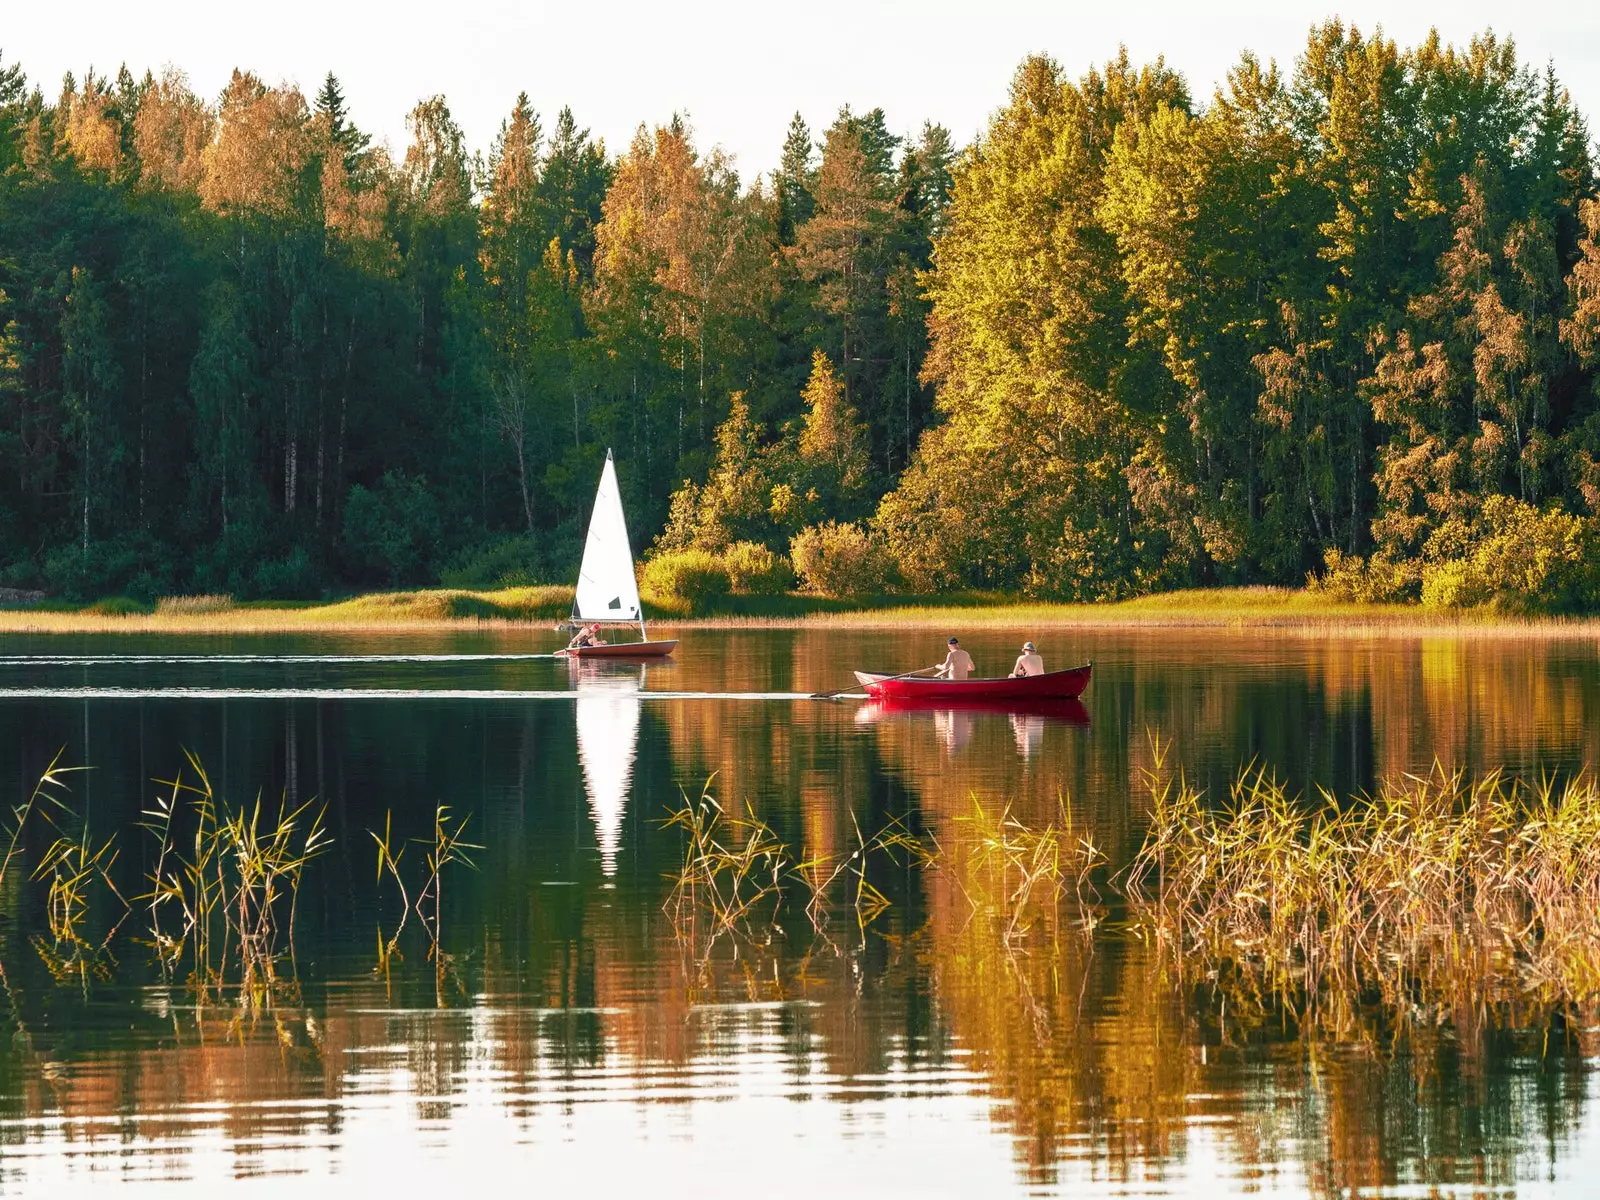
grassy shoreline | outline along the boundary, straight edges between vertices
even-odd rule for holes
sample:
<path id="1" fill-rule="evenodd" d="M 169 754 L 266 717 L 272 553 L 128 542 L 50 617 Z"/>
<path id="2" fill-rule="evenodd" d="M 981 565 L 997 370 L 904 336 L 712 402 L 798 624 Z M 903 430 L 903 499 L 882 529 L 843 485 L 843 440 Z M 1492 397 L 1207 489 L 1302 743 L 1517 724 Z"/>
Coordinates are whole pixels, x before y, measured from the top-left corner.
<path id="1" fill-rule="evenodd" d="M 1600 618 L 1538 618 L 1482 611 L 1443 612 L 1402 605 L 1364 605 L 1332 600 L 1299 589 L 1252 587 L 1179 591 L 1108 604 L 1044 603 L 991 594 L 954 594 L 937 597 L 892 596 L 845 600 L 797 595 L 724 597 L 711 612 L 693 615 L 658 610 L 649 614 L 653 625 L 663 629 L 840 627 L 860 629 L 1085 628 L 1172 628 L 1261 630 L 1333 635 L 1600 637 Z M 177 602 L 154 610 L 106 601 L 76 609 L 47 605 L 0 609 L 0 633 L 167 633 L 222 634 L 318 632 L 366 632 L 549 627 L 569 614 L 572 590 L 561 585 L 481 591 L 434 589 L 368 594 L 329 602 L 259 602 L 192 609 Z"/>

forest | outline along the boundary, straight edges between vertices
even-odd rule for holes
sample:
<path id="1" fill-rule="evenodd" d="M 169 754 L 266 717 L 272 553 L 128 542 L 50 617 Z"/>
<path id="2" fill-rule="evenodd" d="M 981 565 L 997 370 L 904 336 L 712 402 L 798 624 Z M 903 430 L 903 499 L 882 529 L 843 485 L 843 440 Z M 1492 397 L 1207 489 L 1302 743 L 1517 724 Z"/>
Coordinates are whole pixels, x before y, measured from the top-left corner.
<path id="1" fill-rule="evenodd" d="M 549 124 L 519 95 L 486 152 L 469 149 L 442 95 L 417 102 L 404 148 L 390 151 L 354 126 L 335 74 L 312 97 L 239 69 L 214 100 L 195 95 L 181 72 L 68 76 L 54 97 L 0 57 L 0 585 L 74 599 L 207 593 L 296 599 L 384 585 L 570 582 L 601 461 L 613 449 L 648 594 L 805 590 L 836 594 L 978 590 L 1093 600 L 1203 584 L 1305 583 L 1352 598 L 1575 609 L 1600 605 L 1600 208 L 1590 131 L 1551 67 L 1531 68 L 1491 32 L 1455 48 L 1434 36 L 1410 49 L 1334 21 L 1315 27 L 1289 69 L 1244 54 L 1208 98 L 1164 63 L 1116 58 L 1077 77 L 1043 55 L 1022 61 L 979 140 L 962 149 L 939 124 L 893 131 L 882 111 L 844 108 L 820 131 L 795 115 L 774 172 L 747 180 L 679 114 L 612 153 L 565 108 Z"/>

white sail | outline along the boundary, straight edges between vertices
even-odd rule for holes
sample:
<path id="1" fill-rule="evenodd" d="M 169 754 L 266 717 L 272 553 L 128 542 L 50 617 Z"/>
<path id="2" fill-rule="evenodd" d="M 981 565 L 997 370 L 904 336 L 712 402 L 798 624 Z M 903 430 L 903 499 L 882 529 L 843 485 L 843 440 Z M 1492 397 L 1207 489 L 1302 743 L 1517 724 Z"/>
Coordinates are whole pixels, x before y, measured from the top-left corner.
<path id="1" fill-rule="evenodd" d="M 640 621 L 640 602 L 631 551 L 612 457 L 608 449 L 588 530 L 572 615 L 582 621 L 610 621 L 634 623 Z"/>
<path id="2" fill-rule="evenodd" d="M 606 678 L 582 679 L 577 683 L 576 712 L 577 745 L 584 776 L 584 782 L 600 850 L 602 873 L 608 878 L 615 874 L 617 853 L 636 751 L 641 705 L 639 678 Z"/>

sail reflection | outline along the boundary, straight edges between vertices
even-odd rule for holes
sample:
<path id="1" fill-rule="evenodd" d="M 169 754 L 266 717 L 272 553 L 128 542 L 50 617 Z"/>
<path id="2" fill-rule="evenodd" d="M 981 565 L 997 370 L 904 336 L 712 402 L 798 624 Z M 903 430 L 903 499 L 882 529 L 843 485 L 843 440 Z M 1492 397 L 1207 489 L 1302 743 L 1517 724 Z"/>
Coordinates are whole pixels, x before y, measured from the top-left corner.
<path id="1" fill-rule="evenodd" d="M 574 664 L 576 739 L 585 788 L 597 835 L 603 876 L 615 876 L 617 852 L 636 754 L 645 669 L 607 670 L 599 664 Z"/>

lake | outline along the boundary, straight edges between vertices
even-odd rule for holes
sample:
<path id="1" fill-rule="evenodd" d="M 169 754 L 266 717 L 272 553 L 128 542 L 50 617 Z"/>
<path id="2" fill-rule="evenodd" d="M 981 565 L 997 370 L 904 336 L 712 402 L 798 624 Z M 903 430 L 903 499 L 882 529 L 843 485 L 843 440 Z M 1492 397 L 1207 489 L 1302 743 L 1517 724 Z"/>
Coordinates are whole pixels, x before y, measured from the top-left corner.
<path id="1" fill-rule="evenodd" d="M 1600 1165 L 1600 1012 L 1507 1008 L 1425 1021 L 1379 1013 L 1349 1037 L 1303 1031 L 1268 1000 L 1240 1014 L 1220 990 L 1177 985 L 1154 949 L 1114 918 L 1016 945 L 992 937 L 956 881 L 888 852 L 863 877 L 888 905 L 869 923 L 837 911 L 818 929 L 791 909 L 750 936 L 706 937 L 674 920 L 671 899 L 686 840 L 664 818 L 704 790 L 808 856 L 846 860 L 863 832 L 896 827 L 941 844 L 959 840 L 978 804 L 1037 824 L 1064 817 L 1116 870 L 1143 842 L 1148 771 L 1178 772 L 1219 798 L 1244 765 L 1265 766 L 1301 791 L 1363 792 L 1400 773 L 1458 769 L 1563 778 L 1600 761 L 1600 658 L 1594 638 L 1349 636 L 1233 630 L 985 631 L 962 637 L 985 674 L 1008 668 L 1024 635 L 1035 637 L 1051 668 L 1095 662 L 1081 709 L 1009 713 L 882 710 L 859 699 L 808 700 L 806 693 L 850 685 L 852 668 L 904 670 L 942 658 L 944 634 L 819 628 L 686 630 L 675 662 L 589 666 L 525 657 L 554 648 L 549 631 L 254 637 L 10 637 L 0 654 L 0 773 L 9 806 L 22 804 L 59 750 L 70 792 L 56 827 L 104 855 L 71 946 L 55 935 L 47 880 L 30 878 L 58 831 L 31 817 L 1 886 L 0 985 L 9 1035 L 0 1046 L 0 1192 L 67 1197 L 120 1185 L 165 1196 L 213 1194 L 220 1184 L 300 1197 L 470 1189 L 677 1196 L 1329 1195 L 1587 1195 Z M 327 849 L 308 864 L 266 985 L 247 995 L 236 972 L 201 987 L 187 959 L 163 965 L 147 897 L 162 845 L 147 829 L 176 779 L 197 783 L 201 763 L 220 802 L 321 813 Z M 419 906 L 438 805 L 464 845 Z M 386 874 L 375 837 L 388 830 L 400 864 Z"/>

